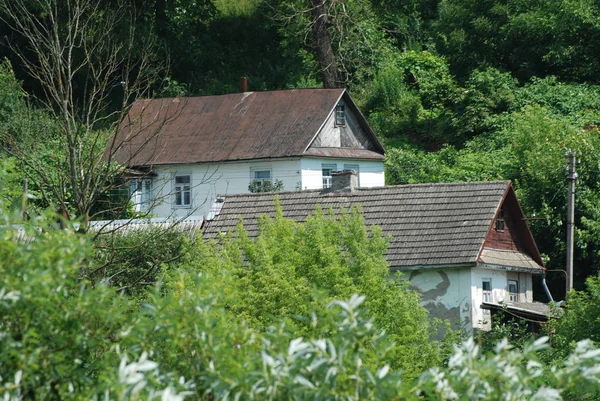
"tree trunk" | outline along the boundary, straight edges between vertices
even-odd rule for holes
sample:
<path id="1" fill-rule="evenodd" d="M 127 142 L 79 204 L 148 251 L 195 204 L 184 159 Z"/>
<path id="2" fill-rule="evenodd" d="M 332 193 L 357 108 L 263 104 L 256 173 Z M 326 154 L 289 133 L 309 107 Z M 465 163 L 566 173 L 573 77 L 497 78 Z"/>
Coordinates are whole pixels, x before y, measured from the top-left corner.
<path id="1" fill-rule="evenodd" d="M 329 29 L 330 27 L 328 15 L 325 11 L 324 2 L 328 0 L 310 0 L 311 5 L 312 27 L 311 26 L 313 40 L 316 47 L 317 58 L 319 65 L 324 87 L 327 88 L 336 88 L 340 86 L 336 59 L 334 57 Z"/>

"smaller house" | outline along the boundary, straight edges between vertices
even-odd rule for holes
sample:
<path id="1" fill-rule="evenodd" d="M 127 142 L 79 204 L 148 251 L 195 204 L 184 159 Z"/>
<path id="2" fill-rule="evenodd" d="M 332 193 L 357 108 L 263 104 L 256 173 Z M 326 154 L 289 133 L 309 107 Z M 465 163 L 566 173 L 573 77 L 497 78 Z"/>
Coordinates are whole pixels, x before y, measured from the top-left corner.
<path id="1" fill-rule="evenodd" d="M 115 161 L 138 173 L 130 176 L 132 197 L 137 211 L 150 211 L 156 217 L 206 216 L 217 194 L 249 193 L 251 185 L 254 191 L 263 191 L 279 184 L 286 190 L 321 189 L 331 186 L 331 172 L 342 169 L 352 169 L 358 173 L 358 187 L 384 186 L 384 149 L 345 89 L 300 89 L 292 90 L 235 93 L 227 95 L 139 100 L 135 103 L 122 123 L 115 143 L 109 145 Z"/>
<path id="2" fill-rule="evenodd" d="M 386 255 L 391 271 L 401 271 L 404 275 L 421 294 L 423 303 L 432 316 L 450 320 L 455 326 L 467 331 L 490 328 L 490 316 L 489 305 L 517 305 L 519 310 L 535 309 L 533 298 L 533 277 L 544 274 L 545 268 L 512 186 L 509 181 L 407 185 L 373 188 L 357 188 L 353 171 L 333 174 L 333 189 L 277 193 L 285 216 L 302 222 L 319 206 L 326 210 L 330 208 L 336 213 L 357 205 L 361 206 L 366 224 L 380 226 L 384 233 L 392 238 Z M 214 210 L 215 217 L 205 225 L 204 238 L 215 238 L 219 233 L 233 230 L 241 217 L 250 237 L 257 236 L 258 215 L 275 215 L 274 193 L 231 195 L 221 197 Z"/>

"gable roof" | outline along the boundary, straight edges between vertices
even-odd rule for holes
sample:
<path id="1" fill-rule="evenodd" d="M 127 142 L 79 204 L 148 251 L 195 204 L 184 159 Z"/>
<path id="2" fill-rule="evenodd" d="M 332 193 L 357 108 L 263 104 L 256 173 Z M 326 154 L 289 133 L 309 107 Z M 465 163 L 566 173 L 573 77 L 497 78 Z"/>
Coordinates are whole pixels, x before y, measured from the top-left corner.
<path id="1" fill-rule="evenodd" d="M 117 143 L 119 148 L 114 160 L 129 166 L 143 166 L 165 164 L 209 163 L 214 162 L 302 156 L 316 137 L 325 122 L 342 98 L 348 104 L 367 133 L 373 149 L 345 148 L 354 158 L 383 158 L 383 148 L 345 89 L 298 89 L 281 91 L 249 92 L 212 96 L 177 98 L 148 99 L 135 102 L 120 127 Z"/>
<path id="2" fill-rule="evenodd" d="M 377 188 L 357 189 L 351 193 L 338 193 L 318 191 L 281 192 L 277 195 L 285 216 L 303 222 L 319 205 L 326 210 L 332 208 L 337 215 L 341 210 L 361 205 L 366 226 L 379 225 L 385 234 L 392 237 L 386 256 L 391 269 L 404 269 L 429 267 L 446 267 L 486 263 L 481 259 L 487 234 L 492 228 L 495 217 L 506 196 L 513 189 L 509 181 L 492 182 L 452 183 L 389 186 Z M 204 238 L 215 238 L 219 232 L 226 232 L 234 229 L 240 217 L 250 237 L 256 236 L 258 231 L 258 216 L 264 214 L 274 216 L 274 194 L 269 193 L 226 196 L 218 215 L 206 225 Z M 507 268 L 514 267 L 526 270 L 543 269 L 535 260 L 541 260 L 536 248 L 527 254 L 512 250 L 513 258 L 521 261 L 516 265 L 507 265 Z M 488 258 L 497 254 L 486 252 L 484 256 Z M 502 265 L 502 261 L 495 260 L 496 266 Z M 527 230 L 521 234 L 532 236 Z"/>

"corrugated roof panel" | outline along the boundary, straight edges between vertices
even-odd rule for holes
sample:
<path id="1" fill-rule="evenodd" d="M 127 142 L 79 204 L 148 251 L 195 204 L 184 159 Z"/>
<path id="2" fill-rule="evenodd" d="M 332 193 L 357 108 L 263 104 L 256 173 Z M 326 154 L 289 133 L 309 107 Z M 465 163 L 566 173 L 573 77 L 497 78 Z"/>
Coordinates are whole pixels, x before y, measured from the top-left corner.
<path id="1" fill-rule="evenodd" d="M 295 90 L 238 93 L 216 96 L 211 96 L 142 100 L 135 102 L 121 125 L 117 143 L 120 149 L 114 157 L 118 162 L 131 166 L 216 162 L 297 156 L 302 155 L 332 111 L 339 100 L 345 93 L 345 89 L 299 89 Z M 319 149 L 311 150 L 313 156 L 349 157 L 372 159 L 383 159 L 382 152 L 363 149 Z M 377 139 L 372 140 L 379 146 Z"/>

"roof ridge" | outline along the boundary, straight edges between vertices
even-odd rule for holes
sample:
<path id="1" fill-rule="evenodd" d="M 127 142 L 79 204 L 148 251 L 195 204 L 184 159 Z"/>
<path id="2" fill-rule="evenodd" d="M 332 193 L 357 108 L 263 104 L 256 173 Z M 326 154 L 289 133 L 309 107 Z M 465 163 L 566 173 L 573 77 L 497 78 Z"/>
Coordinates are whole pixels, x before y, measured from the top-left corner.
<path id="1" fill-rule="evenodd" d="M 218 97 L 223 96 L 227 96 L 242 95 L 245 93 L 263 93 L 284 92 L 307 91 L 339 91 L 343 92 L 347 88 L 294 88 L 290 89 L 261 90 L 250 90 L 246 92 L 236 92 L 217 94 L 196 95 L 186 96 L 165 97 L 147 98 L 140 98 L 135 101 L 164 101 L 177 99 L 194 98 Z"/>
<path id="2" fill-rule="evenodd" d="M 507 185 L 512 181 L 508 180 L 499 180 L 495 181 L 467 182 L 432 183 L 406 184 L 380 186 L 378 187 L 370 187 L 356 188 L 354 193 L 343 193 L 344 196 L 350 197 L 358 195 L 361 192 L 375 191 L 374 192 L 404 188 L 431 186 L 482 186 L 486 184 L 498 184 L 502 183 Z M 322 193 L 322 195 L 329 195 L 333 192 L 325 192 L 321 189 L 312 189 L 308 190 L 290 190 L 275 192 L 248 193 L 230 194 L 218 194 L 217 197 L 228 197 L 265 196 L 279 194 L 286 194 L 295 193 L 299 194 L 310 193 Z"/>

